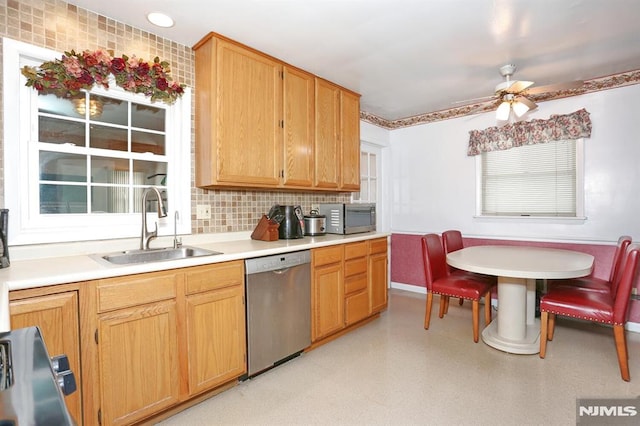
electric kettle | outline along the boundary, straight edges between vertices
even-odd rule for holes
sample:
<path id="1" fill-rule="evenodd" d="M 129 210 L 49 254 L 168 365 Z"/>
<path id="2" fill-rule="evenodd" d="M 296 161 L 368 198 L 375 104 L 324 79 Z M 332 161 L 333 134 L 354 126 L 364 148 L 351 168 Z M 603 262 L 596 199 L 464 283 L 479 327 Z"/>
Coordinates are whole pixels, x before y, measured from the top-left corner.
<path id="1" fill-rule="evenodd" d="M 296 239 L 304 237 L 305 231 L 304 217 L 301 206 L 296 206 L 290 205 L 282 206 L 275 204 L 270 210 L 268 216 L 271 219 L 279 223 L 278 233 L 280 239 Z"/>

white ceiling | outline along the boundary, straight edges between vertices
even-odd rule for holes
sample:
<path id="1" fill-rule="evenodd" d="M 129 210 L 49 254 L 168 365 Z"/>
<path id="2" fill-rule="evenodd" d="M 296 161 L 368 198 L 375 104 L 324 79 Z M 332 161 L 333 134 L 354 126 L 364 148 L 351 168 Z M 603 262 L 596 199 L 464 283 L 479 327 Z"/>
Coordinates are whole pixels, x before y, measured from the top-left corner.
<path id="1" fill-rule="evenodd" d="M 517 64 L 515 79 L 535 81 L 537 86 L 576 80 L 586 80 L 640 69 L 640 1 L 636 0 L 139 0 L 68 0 L 73 4 L 191 47 L 210 31 L 217 32 L 360 93 L 362 110 L 387 120 L 399 119 L 460 106 L 458 101 L 492 95 L 495 86 L 503 80 L 497 69 L 506 63 Z M 176 24 L 168 30 L 155 27 L 146 20 L 146 12 L 161 11 L 173 16 Z"/>

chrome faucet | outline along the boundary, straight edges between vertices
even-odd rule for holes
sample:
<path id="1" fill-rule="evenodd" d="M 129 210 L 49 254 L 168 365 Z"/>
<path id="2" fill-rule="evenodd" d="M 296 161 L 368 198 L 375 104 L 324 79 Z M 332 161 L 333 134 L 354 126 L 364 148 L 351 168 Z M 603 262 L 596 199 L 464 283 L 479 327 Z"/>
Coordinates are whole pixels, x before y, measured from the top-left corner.
<path id="1" fill-rule="evenodd" d="M 182 246 L 182 239 L 177 237 L 177 222 L 179 218 L 179 213 L 176 209 L 174 216 L 174 235 L 173 248 L 176 249 Z"/>
<path id="2" fill-rule="evenodd" d="M 155 230 L 150 232 L 147 228 L 147 212 L 146 205 L 148 193 L 155 192 L 157 199 L 157 203 L 158 217 L 161 218 L 167 216 L 160 192 L 154 187 L 149 187 L 144 190 L 142 197 L 142 230 L 140 246 L 140 250 L 148 250 L 149 246 L 150 240 L 157 237 L 157 221 L 155 224 Z"/>

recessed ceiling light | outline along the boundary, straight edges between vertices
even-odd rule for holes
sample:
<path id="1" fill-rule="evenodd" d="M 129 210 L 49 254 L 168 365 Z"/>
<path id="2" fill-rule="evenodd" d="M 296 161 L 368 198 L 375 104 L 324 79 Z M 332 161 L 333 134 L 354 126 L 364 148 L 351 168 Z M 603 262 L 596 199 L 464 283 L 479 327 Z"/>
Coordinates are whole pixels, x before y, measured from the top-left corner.
<path id="1" fill-rule="evenodd" d="M 163 13 L 159 12 L 151 12 L 147 14 L 147 19 L 153 24 L 157 26 L 166 28 L 173 27 L 174 23 L 173 19 L 169 16 Z"/>

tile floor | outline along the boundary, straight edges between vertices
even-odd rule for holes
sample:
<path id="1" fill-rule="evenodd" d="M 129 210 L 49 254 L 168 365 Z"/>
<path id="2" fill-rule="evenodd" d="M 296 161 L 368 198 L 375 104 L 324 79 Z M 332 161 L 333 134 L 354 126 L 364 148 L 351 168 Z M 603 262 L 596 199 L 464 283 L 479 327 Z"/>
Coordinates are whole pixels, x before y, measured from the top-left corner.
<path id="1" fill-rule="evenodd" d="M 514 355 L 501 352 L 481 343 L 474 344 L 472 338 L 470 303 L 460 307 L 453 302 L 445 319 L 439 319 L 435 310 L 429 331 L 423 329 L 425 295 L 391 289 L 388 310 L 377 320 L 347 335 L 292 360 L 164 421 L 162 425 L 510 425 L 576 425 L 576 398 L 635 398 L 640 396 L 640 334 L 628 333 L 631 379 L 629 383 L 621 381 L 611 329 L 593 324 L 559 319 L 553 341 L 549 343 L 545 360 L 535 355 Z"/>

